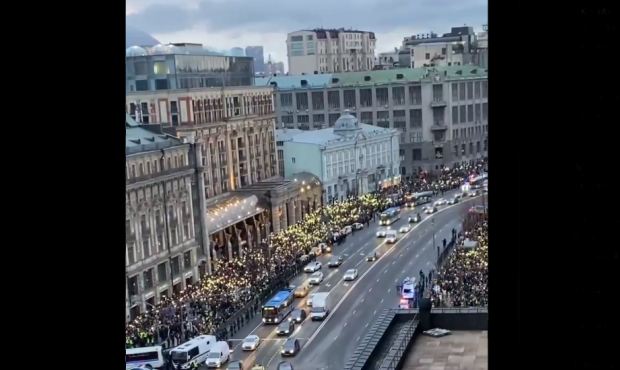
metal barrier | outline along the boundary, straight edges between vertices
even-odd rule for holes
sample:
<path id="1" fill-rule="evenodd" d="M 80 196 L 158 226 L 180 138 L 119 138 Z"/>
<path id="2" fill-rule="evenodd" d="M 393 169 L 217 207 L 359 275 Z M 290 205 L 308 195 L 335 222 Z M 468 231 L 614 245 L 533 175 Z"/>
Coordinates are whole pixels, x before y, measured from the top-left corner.
<path id="1" fill-rule="evenodd" d="M 389 349 L 388 354 L 380 366 L 380 370 L 394 370 L 399 368 L 403 358 L 409 347 L 418 327 L 419 321 L 416 315 L 406 327 L 402 329 L 392 347 Z"/>

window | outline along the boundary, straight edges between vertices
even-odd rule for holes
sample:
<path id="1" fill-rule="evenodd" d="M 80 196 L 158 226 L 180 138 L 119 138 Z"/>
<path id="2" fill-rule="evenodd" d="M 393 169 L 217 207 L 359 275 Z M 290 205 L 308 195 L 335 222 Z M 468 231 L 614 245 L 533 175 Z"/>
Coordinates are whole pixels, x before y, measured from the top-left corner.
<path id="1" fill-rule="evenodd" d="M 146 80 L 137 80 L 135 81 L 136 87 L 136 91 L 147 91 L 148 89 L 148 81 Z"/>
<path id="2" fill-rule="evenodd" d="M 147 65 L 146 61 L 135 61 L 134 64 L 134 69 L 135 75 L 146 75 L 148 74 L 147 69 Z"/>
<path id="3" fill-rule="evenodd" d="M 421 128 L 422 126 L 422 110 L 420 109 L 411 109 L 413 110 L 409 110 L 410 118 L 410 128 Z"/>
<path id="4" fill-rule="evenodd" d="M 291 36 L 291 41 L 294 42 L 299 41 L 303 41 L 303 36 L 299 35 L 301 36 Z"/>
<path id="5" fill-rule="evenodd" d="M 372 105 L 372 90 L 370 89 L 361 89 L 359 90 L 360 94 L 360 103 L 362 107 L 371 107 Z"/>
<path id="6" fill-rule="evenodd" d="M 172 122 L 173 126 L 178 126 L 179 124 L 178 110 L 176 101 L 170 101 L 170 107 Z"/>
<path id="7" fill-rule="evenodd" d="M 128 264 L 129 265 L 131 265 L 135 263 L 136 262 L 135 249 L 135 244 L 133 241 L 127 244 Z"/>
<path id="8" fill-rule="evenodd" d="M 352 108 L 356 107 L 356 101 L 355 90 L 344 90 L 344 96 L 343 94 L 344 102 L 344 107 L 347 108 Z"/>
<path id="9" fill-rule="evenodd" d="M 168 66 L 167 68 L 167 63 L 163 61 L 157 61 L 153 63 L 153 71 L 155 75 L 165 75 L 169 73 Z"/>
<path id="10" fill-rule="evenodd" d="M 168 80 L 166 79 L 156 79 L 155 82 L 155 89 L 158 90 L 164 90 L 168 89 Z"/>
<path id="11" fill-rule="evenodd" d="M 137 275 L 135 276 L 129 277 L 127 281 L 128 287 L 128 292 L 130 296 L 137 295 L 138 293 L 138 284 Z"/>
<path id="12" fill-rule="evenodd" d="M 483 98 L 487 98 L 488 96 L 488 81 L 484 80 L 486 81 L 482 81 L 482 96 Z"/>
<path id="13" fill-rule="evenodd" d="M 477 99 L 479 99 L 481 95 L 481 93 L 480 88 L 481 90 L 481 85 L 480 81 L 476 81 L 475 84 L 474 91 L 476 100 Z"/>
<path id="14" fill-rule="evenodd" d="M 415 131 L 410 134 L 410 138 L 411 142 L 415 143 L 419 143 L 423 141 L 423 133 L 420 131 Z"/>
<path id="15" fill-rule="evenodd" d="M 373 117 L 373 113 L 371 112 L 361 112 L 361 123 L 370 124 L 374 124 Z"/>
<path id="16" fill-rule="evenodd" d="M 477 141 L 476 144 L 477 153 L 480 153 L 481 149 L 480 141 Z"/>
<path id="17" fill-rule="evenodd" d="M 329 127 L 333 127 L 336 121 L 340 116 L 338 113 L 333 113 L 328 115 L 328 121 Z"/>
<path id="18" fill-rule="evenodd" d="M 459 122 L 461 123 L 465 123 L 466 121 L 466 106 L 464 105 L 460 106 L 459 107 Z"/>
<path id="19" fill-rule="evenodd" d="M 160 283 L 166 281 L 167 279 L 167 273 L 166 262 L 162 263 L 157 266 L 158 274 L 158 279 Z"/>
<path id="20" fill-rule="evenodd" d="M 299 115 L 298 114 L 297 119 L 298 124 L 303 124 L 306 126 L 308 126 L 309 120 L 309 115 Z"/>
<path id="21" fill-rule="evenodd" d="M 376 92 L 377 106 L 387 106 L 389 102 L 388 99 L 388 89 L 386 88 L 376 88 Z"/>
<path id="22" fill-rule="evenodd" d="M 453 148 L 453 156 L 456 156 L 454 157 L 458 156 L 458 145 L 455 145 Z"/>
<path id="23" fill-rule="evenodd" d="M 389 126 L 389 111 L 378 111 L 377 114 L 377 125 L 381 127 L 388 128 Z"/>
<path id="24" fill-rule="evenodd" d="M 470 155 L 473 154 L 473 142 L 470 142 L 469 145 L 469 153 Z"/>
<path id="25" fill-rule="evenodd" d="M 467 105 L 467 121 L 469 122 L 473 122 L 474 120 L 474 113 L 473 104 L 469 104 L 471 105 Z"/>
<path id="26" fill-rule="evenodd" d="M 325 122 L 325 115 L 323 114 L 314 114 L 313 117 L 314 126 L 318 128 L 322 126 Z"/>
<path id="27" fill-rule="evenodd" d="M 443 99 L 443 85 L 439 84 L 437 85 L 433 85 L 433 100 L 436 101 L 442 101 Z"/>
<path id="28" fill-rule="evenodd" d="M 476 122 L 480 122 L 481 120 L 481 104 L 475 104 L 475 120 Z"/>
<path id="29" fill-rule="evenodd" d="M 466 98 L 465 94 L 466 92 L 466 82 L 465 84 L 464 82 L 459 84 L 459 100 L 465 100 Z"/>
<path id="30" fill-rule="evenodd" d="M 458 124 L 458 106 L 453 106 L 452 109 L 452 123 L 454 124 Z"/>
<path id="31" fill-rule="evenodd" d="M 179 260 L 179 256 L 175 256 L 177 257 L 172 258 L 172 267 L 171 265 L 172 276 L 175 277 L 179 275 L 180 271 Z"/>
<path id="32" fill-rule="evenodd" d="M 311 95 L 313 109 L 316 110 L 323 110 L 324 108 L 324 96 L 323 92 L 312 92 L 312 97 Z"/>
<path id="33" fill-rule="evenodd" d="M 307 35 L 306 40 L 308 41 L 312 41 L 313 39 L 313 35 Z"/>
<path id="34" fill-rule="evenodd" d="M 488 103 L 483 103 L 482 106 L 482 119 L 486 121 L 488 118 Z"/>
<path id="35" fill-rule="evenodd" d="M 184 254 L 184 269 L 187 270 L 191 269 L 192 265 L 191 251 L 186 251 Z"/>
<path id="36" fill-rule="evenodd" d="M 458 85 L 457 83 L 453 83 L 451 84 L 452 96 L 452 100 L 454 101 L 458 101 Z"/>
<path id="37" fill-rule="evenodd" d="M 468 100 L 472 100 L 473 98 L 473 82 L 469 81 L 471 82 L 467 82 L 467 98 Z"/>
<path id="38" fill-rule="evenodd" d="M 430 53 L 426 53 L 425 55 L 425 59 L 428 60 L 430 59 Z"/>
<path id="39" fill-rule="evenodd" d="M 401 87 L 393 87 L 392 90 L 392 99 L 393 105 L 405 105 L 405 91 L 403 86 L 399 86 Z"/>
<path id="40" fill-rule="evenodd" d="M 296 163 L 296 158 L 294 157 L 292 157 L 292 163 Z"/>
<path id="41" fill-rule="evenodd" d="M 466 144 L 464 143 L 462 144 L 461 145 L 461 155 L 466 155 Z"/>
<path id="42" fill-rule="evenodd" d="M 404 110 L 395 110 L 394 112 L 393 110 L 394 128 L 402 129 L 400 130 L 405 131 L 406 127 L 406 111 Z"/>
<path id="43" fill-rule="evenodd" d="M 409 86 L 409 103 L 413 105 L 417 105 L 422 103 L 421 94 L 421 86 L 417 85 L 418 86 Z"/>
<path id="44" fill-rule="evenodd" d="M 308 108 L 308 96 L 306 92 L 302 92 L 304 93 L 296 93 L 296 106 L 298 110 L 307 110 Z"/>
<path id="45" fill-rule="evenodd" d="M 413 149 L 413 154 L 412 158 L 414 161 L 418 161 L 422 159 L 422 154 L 421 149 Z"/>
<path id="46" fill-rule="evenodd" d="M 149 290 L 153 288 L 153 270 L 152 268 L 143 272 L 143 278 L 144 286 L 145 290 Z"/>
<path id="47" fill-rule="evenodd" d="M 282 107 L 288 107 L 292 106 L 292 93 L 284 93 L 280 95 L 280 102 Z"/>
<path id="48" fill-rule="evenodd" d="M 485 151 L 487 151 L 487 139 L 485 139 L 483 143 L 484 152 Z"/>
<path id="49" fill-rule="evenodd" d="M 328 107 L 331 109 L 336 109 L 340 108 L 340 95 L 339 91 L 328 91 Z"/>
<path id="50" fill-rule="evenodd" d="M 289 128 L 293 128 L 293 116 L 291 115 L 284 115 L 286 116 L 282 116 L 282 122 L 285 127 Z"/>

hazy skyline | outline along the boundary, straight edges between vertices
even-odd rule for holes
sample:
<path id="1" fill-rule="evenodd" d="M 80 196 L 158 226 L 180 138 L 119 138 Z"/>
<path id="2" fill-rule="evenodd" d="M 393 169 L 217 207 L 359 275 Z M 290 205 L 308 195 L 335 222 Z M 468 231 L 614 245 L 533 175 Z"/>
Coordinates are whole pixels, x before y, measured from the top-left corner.
<path id="1" fill-rule="evenodd" d="M 288 32 L 319 27 L 332 28 L 350 28 L 375 32 L 377 39 L 376 53 L 392 50 L 400 45 L 404 36 L 432 31 L 438 34 L 449 32 L 451 27 L 467 25 L 473 27 L 476 32 L 482 31 L 482 24 L 487 23 L 487 0 L 448 1 L 444 0 L 385 0 L 381 1 L 359 0 L 351 4 L 322 0 L 318 0 L 308 3 L 279 0 L 126 0 L 126 20 L 128 24 L 148 33 L 163 43 L 178 42 L 196 42 L 215 49 L 227 49 L 252 45 L 263 45 L 266 62 L 270 53 L 273 61 L 283 61 L 288 71 L 288 62 L 286 52 L 286 36 Z"/>

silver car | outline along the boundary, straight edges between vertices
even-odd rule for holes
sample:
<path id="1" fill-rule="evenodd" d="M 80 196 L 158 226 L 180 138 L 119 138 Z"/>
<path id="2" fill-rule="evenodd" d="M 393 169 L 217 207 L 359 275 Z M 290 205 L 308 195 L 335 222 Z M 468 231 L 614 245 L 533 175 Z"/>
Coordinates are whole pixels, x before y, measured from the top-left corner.
<path id="1" fill-rule="evenodd" d="M 318 271 L 320 272 L 316 272 L 311 275 L 309 280 L 309 284 L 316 285 L 320 284 L 323 280 L 324 276 L 322 272 Z"/>
<path id="2" fill-rule="evenodd" d="M 322 266 L 320 262 L 316 261 L 310 263 L 304 267 L 304 272 L 311 273 L 312 273 L 320 269 L 321 269 Z"/>
<path id="3" fill-rule="evenodd" d="M 351 281 L 356 279 L 358 275 L 358 270 L 356 269 L 350 269 L 345 272 L 344 277 L 343 276 L 344 281 Z"/>
<path id="4" fill-rule="evenodd" d="M 242 349 L 245 351 L 251 351 L 256 350 L 260 343 L 260 338 L 256 335 L 248 335 L 243 341 L 242 345 Z"/>

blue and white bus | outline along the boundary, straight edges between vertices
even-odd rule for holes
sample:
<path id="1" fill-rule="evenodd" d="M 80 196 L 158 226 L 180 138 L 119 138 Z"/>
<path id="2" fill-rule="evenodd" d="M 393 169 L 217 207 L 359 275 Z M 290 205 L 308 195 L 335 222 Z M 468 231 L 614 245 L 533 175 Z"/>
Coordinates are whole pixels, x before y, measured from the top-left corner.
<path id="1" fill-rule="evenodd" d="M 266 304 L 262 306 L 262 321 L 266 324 L 278 324 L 293 310 L 294 290 L 283 290 L 276 293 Z"/>
<path id="2" fill-rule="evenodd" d="M 380 216 L 380 220 L 379 224 L 382 225 L 386 226 L 391 224 L 400 219 L 400 208 L 398 207 L 391 207 L 384 211 Z"/>

